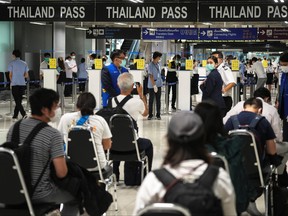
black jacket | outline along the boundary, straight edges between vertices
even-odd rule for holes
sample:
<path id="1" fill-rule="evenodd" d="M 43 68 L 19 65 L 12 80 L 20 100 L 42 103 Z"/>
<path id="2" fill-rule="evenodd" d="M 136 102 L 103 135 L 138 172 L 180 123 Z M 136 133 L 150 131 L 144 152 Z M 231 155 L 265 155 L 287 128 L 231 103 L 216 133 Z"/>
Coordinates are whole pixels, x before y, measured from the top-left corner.
<path id="1" fill-rule="evenodd" d="M 67 165 L 68 169 L 68 173 L 66 177 L 60 180 L 56 175 L 55 171 L 54 166 L 51 166 L 51 177 L 54 181 L 57 186 L 66 190 L 72 194 L 76 198 L 79 203 L 80 210 L 83 214 L 83 206 L 84 206 L 88 214 L 92 216 L 99 216 L 106 212 L 113 200 L 111 194 L 103 189 L 98 185 L 97 180 L 90 172 L 78 165 L 68 160 Z"/>

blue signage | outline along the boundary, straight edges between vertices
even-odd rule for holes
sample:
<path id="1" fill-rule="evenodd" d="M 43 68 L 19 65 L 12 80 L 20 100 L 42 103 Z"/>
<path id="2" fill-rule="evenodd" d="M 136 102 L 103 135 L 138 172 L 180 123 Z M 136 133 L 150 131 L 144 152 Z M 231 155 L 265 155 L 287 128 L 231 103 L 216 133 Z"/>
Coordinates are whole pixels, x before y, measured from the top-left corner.
<path id="1" fill-rule="evenodd" d="M 169 40 L 180 39 L 193 40 L 197 40 L 198 38 L 198 29 L 196 28 L 142 28 L 142 39 L 149 40 Z"/>
<path id="2" fill-rule="evenodd" d="M 257 28 L 200 28 L 199 35 L 199 39 L 202 40 L 257 40 Z"/>

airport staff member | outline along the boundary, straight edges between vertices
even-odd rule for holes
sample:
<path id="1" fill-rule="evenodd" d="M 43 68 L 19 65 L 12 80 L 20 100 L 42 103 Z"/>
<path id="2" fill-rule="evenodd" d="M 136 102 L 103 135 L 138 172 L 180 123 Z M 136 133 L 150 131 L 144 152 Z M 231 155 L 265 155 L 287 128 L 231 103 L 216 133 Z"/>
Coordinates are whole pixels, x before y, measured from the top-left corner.
<path id="1" fill-rule="evenodd" d="M 282 73 L 281 78 L 281 83 L 279 93 L 279 99 L 278 111 L 280 116 L 283 121 L 283 141 L 288 141 L 288 53 L 287 51 L 283 53 L 282 53 L 280 57 L 280 69 Z"/>
<path id="2" fill-rule="evenodd" d="M 112 62 L 108 66 L 104 66 L 101 71 L 102 94 L 102 103 L 103 107 L 107 107 L 109 98 L 112 97 L 118 96 L 120 94 L 120 90 L 117 84 L 117 79 L 119 75 L 125 72 L 129 72 L 127 68 L 125 68 L 126 61 L 124 61 L 125 59 L 125 52 L 121 50 L 117 49 L 111 53 L 110 57 Z"/>
<path id="3" fill-rule="evenodd" d="M 212 52 L 212 56 L 215 56 L 218 60 L 218 64 L 217 69 L 221 76 L 223 82 L 222 93 L 223 98 L 226 106 L 225 115 L 231 108 L 233 103 L 231 95 L 232 95 L 232 89 L 236 84 L 233 74 L 231 70 L 228 66 L 224 65 L 223 58 L 223 53 L 219 51 L 214 51 L 216 52 Z"/>
<path id="4" fill-rule="evenodd" d="M 17 120 L 19 112 L 19 110 L 23 118 L 27 117 L 26 116 L 26 112 L 23 107 L 22 104 L 22 97 L 24 93 L 26 84 L 25 82 L 25 78 L 28 78 L 28 73 L 29 69 L 26 62 L 20 59 L 21 53 L 19 50 L 13 50 L 12 55 L 14 60 L 8 64 L 9 77 L 11 82 L 10 84 L 12 89 L 12 93 L 15 103 L 14 113 L 12 118 L 13 120 Z"/>

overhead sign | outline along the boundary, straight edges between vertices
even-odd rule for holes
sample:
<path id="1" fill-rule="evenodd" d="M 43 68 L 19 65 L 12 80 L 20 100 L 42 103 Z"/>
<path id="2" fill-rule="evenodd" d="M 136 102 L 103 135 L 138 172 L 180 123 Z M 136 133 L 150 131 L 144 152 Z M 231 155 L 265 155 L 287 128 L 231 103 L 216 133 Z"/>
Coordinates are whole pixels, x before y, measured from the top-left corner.
<path id="1" fill-rule="evenodd" d="M 89 28 L 86 32 L 86 39 L 129 39 L 141 39 L 141 28 L 99 28 L 91 27 L 93 28 Z"/>
<path id="2" fill-rule="evenodd" d="M 73 4 L 69 3 L 58 2 L 44 3 L 38 1 L 34 3 L 29 2 L 29 4 L 23 2 L 15 4 L 0 4 L 0 20 L 3 21 L 36 21 L 34 20 L 41 21 L 69 21 L 73 20 L 78 21 L 94 21 L 94 4 L 89 4 L 85 3 L 81 3 L 81 4 L 73 2 Z"/>
<path id="3" fill-rule="evenodd" d="M 288 8 L 287 4 L 276 4 L 272 1 L 269 3 L 251 3 L 243 1 L 240 3 L 227 3 L 223 4 L 223 2 L 219 3 L 207 2 L 199 2 L 199 22 L 227 22 L 232 21 L 230 22 L 239 21 L 283 21 L 287 20 Z"/>
<path id="4" fill-rule="evenodd" d="M 199 39 L 202 40 L 257 40 L 257 28 L 200 28 L 199 33 Z"/>
<path id="5" fill-rule="evenodd" d="M 139 4 L 125 3 L 113 3 L 107 2 L 97 3 L 96 1 L 96 21 L 121 22 L 135 21 L 140 22 L 164 22 L 168 21 L 179 22 L 197 22 L 197 2 L 191 3 L 160 3 L 156 2 L 152 3 L 143 3 Z"/>
<path id="6" fill-rule="evenodd" d="M 198 38 L 198 29 L 196 28 L 157 28 L 153 29 L 149 28 L 142 28 L 142 39 L 151 40 L 159 39 L 163 40 L 182 39 L 193 40 L 197 40 Z"/>
<path id="7" fill-rule="evenodd" d="M 258 37 L 261 40 L 277 40 L 288 39 L 288 28 L 259 28 Z"/>

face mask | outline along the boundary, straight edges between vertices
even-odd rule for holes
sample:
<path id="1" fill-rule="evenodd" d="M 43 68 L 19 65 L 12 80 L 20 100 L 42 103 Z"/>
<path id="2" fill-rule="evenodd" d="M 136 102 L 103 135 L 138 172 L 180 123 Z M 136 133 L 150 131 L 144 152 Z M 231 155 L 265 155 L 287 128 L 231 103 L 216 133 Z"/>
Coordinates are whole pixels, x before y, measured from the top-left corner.
<path id="1" fill-rule="evenodd" d="M 280 68 L 283 74 L 284 73 L 288 73 L 288 66 L 281 66 Z"/>
<path id="2" fill-rule="evenodd" d="M 126 60 L 125 59 L 123 60 L 122 61 L 120 65 L 121 67 L 125 67 L 126 65 Z"/>
<path id="3" fill-rule="evenodd" d="M 49 62 L 49 58 L 44 58 L 44 61 L 48 63 Z"/>
<path id="4" fill-rule="evenodd" d="M 73 59 L 77 58 L 75 56 L 71 56 L 72 60 Z"/>
<path id="5" fill-rule="evenodd" d="M 61 108 L 59 107 L 55 110 L 55 114 L 54 117 L 50 117 L 50 122 L 54 123 L 59 121 L 61 117 Z"/>
<path id="6" fill-rule="evenodd" d="M 210 72 L 214 69 L 215 69 L 213 64 L 207 64 L 206 66 L 206 70 Z"/>

